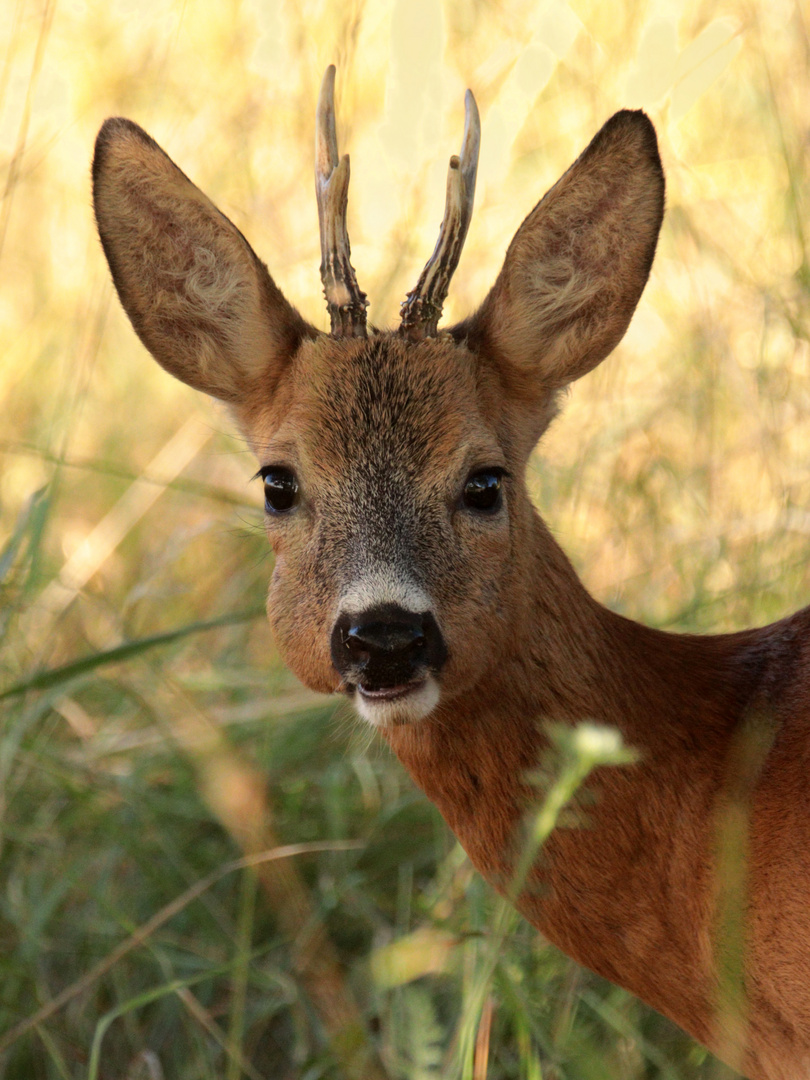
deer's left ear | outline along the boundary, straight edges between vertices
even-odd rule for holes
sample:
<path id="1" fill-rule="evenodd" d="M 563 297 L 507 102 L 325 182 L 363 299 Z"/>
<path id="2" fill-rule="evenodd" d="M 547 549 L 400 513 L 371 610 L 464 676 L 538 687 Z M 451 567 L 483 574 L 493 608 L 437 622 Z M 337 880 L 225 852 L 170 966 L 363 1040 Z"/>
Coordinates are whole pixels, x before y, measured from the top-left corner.
<path id="1" fill-rule="evenodd" d="M 612 351 L 624 334 L 648 278 L 663 214 L 664 180 L 654 128 L 644 112 L 623 111 L 613 115 L 574 164 L 525 219 L 509 247 L 501 273 L 479 312 L 452 332 L 499 365 L 523 388 L 552 392 L 587 372 Z"/>
<path id="2" fill-rule="evenodd" d="M 200 191 L 141 128 L 126 119 L 107 119 L 97 138 L 93 169 L 93 195 L 99 234 L 121 302 L 142 342 L 162 366 L 185 383 L 230 403 L 247 398 L 259 382 L 271 386 L 302 341 L 317 334 L 287 302 L 239 230 Z"/>

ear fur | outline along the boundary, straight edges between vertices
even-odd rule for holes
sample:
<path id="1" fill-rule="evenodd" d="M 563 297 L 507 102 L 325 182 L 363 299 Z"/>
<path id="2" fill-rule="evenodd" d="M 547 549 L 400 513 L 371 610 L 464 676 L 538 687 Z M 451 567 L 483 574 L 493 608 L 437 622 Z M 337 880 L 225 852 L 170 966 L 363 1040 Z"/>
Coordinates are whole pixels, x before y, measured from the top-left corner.
<path id="1" fill-rule="evenodd" d="M 175 165 L 162 150 L 138 125 L 119 117 L 105 121 L 97 137 L 93 167 L 93 194 L 98 231 L 121 302 L 144 345 L 166 370 L 189 385 L 226 401 L 235 402 L 247 395 L 258 380 L 276 379 L 304 337 L 317 335 L 285 299 L 241 233 Z"/>
<path id="2" fill-rule="evenodd" d="M 611 117 L 584 152 L 527 217 L 509 247 L 502 270 L 478 313 L 451 332 L 475 350 L 492 358 L 521 390 L 555 391 L 594 368 L 618 344 L 627 327 L 649 275 L 664 209 L 664 180 L 654 128 L 644 112 L 624 110 Z"/>

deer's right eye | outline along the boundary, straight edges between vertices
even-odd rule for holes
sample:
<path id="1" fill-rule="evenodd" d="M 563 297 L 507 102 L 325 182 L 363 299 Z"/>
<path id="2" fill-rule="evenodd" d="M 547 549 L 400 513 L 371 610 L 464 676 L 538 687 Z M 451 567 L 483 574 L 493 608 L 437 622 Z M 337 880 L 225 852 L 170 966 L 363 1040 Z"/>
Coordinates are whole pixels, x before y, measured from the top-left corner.
<path id="1" fill-rule="evenodd" d="M 494 513 L 501 508 L 502 500 L 502 479 L 505 474 L 505 469 L 497 467 L 479 471 L 471 475 L 468 479 L 463 490 L 462 503 L 465 508 L 484 513 Z"/>
<path id="2" fill-rule="evenodd" d="M 298 483 L 295 474 L 289 468 L 274 466 L 264 468 L 260 471 L 264 484 L 265 508 L 268 514 L 277 514 L 284 513 L 292 509 L 298 501 Z"/>

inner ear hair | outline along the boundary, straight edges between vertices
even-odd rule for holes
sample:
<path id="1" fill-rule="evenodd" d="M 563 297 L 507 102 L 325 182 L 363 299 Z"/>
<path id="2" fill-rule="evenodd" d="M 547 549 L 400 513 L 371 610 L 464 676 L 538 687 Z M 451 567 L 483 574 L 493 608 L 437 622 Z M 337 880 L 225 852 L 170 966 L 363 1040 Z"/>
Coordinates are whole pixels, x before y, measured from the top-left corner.
<path id="1" fill-rule="evenodd" d="M 522 390 L 555 391 L 589 371 L 613 350 L 625 333 L 650 272 L 663 215 L 665 183 L 654 128 L 644 112 L 624 110 L 612 116 L 583 153 L 524 220 L 508 249 L 502 270 L 479 311 L 453 330 L 454 336 L 465 339 L 472 349 L 487 354 Z"/>
<path id="2" fill-rule="evenodd" d="M 317 333 L 288 303 L 240 231 L 205 196 L 138 125 L 121 117 L 106 120 L 97 138 L 93 167 L 93 196 L 99 234 L 121 302 L 144 345 L 167 371 L 191 386 L 226 401 L 236 402 L 247 396 L 258 381 L 276 378 L 303 338 Z"/>

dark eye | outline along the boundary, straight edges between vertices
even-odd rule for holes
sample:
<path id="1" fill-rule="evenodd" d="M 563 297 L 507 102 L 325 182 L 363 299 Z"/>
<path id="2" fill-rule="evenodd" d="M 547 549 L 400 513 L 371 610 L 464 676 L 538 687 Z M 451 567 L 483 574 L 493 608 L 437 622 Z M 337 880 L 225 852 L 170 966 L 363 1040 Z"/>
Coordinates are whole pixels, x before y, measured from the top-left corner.
<path id="1" fill-rule="evenodd" d="M 502 501 L 501 491 L 503 471 L 499 469 L 486 469 L 475 473 L 467 479 L 463 493 L 463 505 L 469 509 L 485 512 L 495 512 L 500 508 Z"/>
<path id="2" fill-rule="evenodd" d="M 266 511 L 271 514 L 283 513 L 290 510 L 296 503 L 298 499 L 298 483 L 294 473 L 289 468 L 273 466 L 261 469 L 261 474 L 264 484 L 265 506 Z"/>

